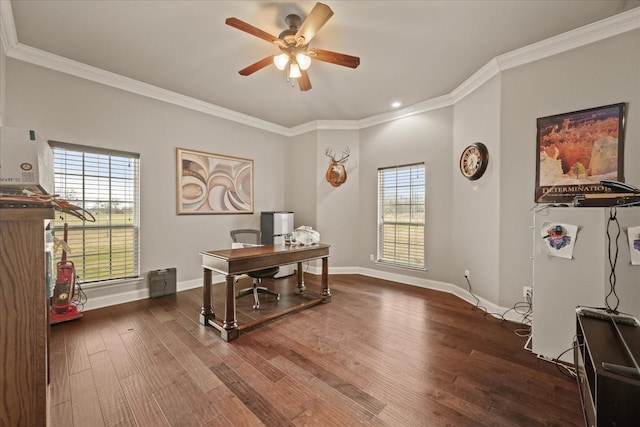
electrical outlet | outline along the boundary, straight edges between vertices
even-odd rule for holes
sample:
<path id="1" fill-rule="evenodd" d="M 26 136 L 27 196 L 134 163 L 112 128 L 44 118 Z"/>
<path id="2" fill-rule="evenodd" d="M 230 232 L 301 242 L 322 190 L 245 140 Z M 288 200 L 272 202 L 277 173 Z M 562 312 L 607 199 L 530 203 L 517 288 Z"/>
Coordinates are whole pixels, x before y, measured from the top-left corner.
<path id="1" fill-rule="evenodd" d="M 470 278 L 470 272 L 469 270 L 465 270 L 464 272 L 464 276 L 467 278 Z"/>
<path id="2" fill-rule="evenodd" d="M 370 254 L 370 261 L 374 261 L 375 257 L 374 258 L 374 254 Z"/>
<path id="3" fill-rule="evenodd" d="M 533 297 L 533 288 L 531 287 L 524 286 L 523 289 L 523 295 L 524 297 L 529 299 L 530 301 Z"/>

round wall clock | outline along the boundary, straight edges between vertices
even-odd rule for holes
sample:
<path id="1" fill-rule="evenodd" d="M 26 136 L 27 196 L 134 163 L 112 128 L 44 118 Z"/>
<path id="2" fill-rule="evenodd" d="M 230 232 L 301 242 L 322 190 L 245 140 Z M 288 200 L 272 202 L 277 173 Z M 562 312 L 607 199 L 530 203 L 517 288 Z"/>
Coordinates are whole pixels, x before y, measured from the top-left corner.
<path id="1" fill-rule="evenodd" d="M 481 177 L 486 170 L 489 159 L 489 155 L 487 147 L 483 143 L 477 142 L 470 145 L 464 149 L 460 158 L 460 170 L 463 176 L 470 180 L 475 180 Z"/>

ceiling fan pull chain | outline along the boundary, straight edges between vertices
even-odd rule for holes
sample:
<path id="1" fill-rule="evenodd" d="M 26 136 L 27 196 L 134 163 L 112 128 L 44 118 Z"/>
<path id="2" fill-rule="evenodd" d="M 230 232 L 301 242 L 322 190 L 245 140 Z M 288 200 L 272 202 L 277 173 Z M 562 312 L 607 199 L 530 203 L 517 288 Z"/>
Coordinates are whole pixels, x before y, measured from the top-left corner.
<path id="1" fill-rule="evenodd" d="M 293 88 L 295 85 L 295 79 L 293 79 L 289 77 L 289 73 L 286 72 L 285 74 L 286 78 L 286 82 Z"/>

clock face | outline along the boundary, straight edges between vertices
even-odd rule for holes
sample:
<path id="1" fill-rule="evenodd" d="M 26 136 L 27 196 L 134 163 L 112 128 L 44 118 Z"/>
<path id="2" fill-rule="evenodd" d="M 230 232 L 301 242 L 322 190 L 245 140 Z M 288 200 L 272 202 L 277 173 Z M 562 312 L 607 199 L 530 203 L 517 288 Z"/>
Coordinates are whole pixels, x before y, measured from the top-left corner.
<path id="1" fill-rule="evenodd" d="M 470 145 L 463 150 L 460 160 L 460 170 L 463 175 L 470 180 L 475 180 L 481 177 L 485 171 L 488 163 L 488 150 L 484 144 L 478 142 Z"/>

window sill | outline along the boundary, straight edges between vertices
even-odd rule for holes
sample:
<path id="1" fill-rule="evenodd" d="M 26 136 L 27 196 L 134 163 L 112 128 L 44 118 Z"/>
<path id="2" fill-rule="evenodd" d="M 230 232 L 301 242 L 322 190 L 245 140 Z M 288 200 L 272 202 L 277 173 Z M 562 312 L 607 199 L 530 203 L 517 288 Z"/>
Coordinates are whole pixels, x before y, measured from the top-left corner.
<path id="1" fill-rule="evenodd" d="M 379 261 L 374 261 L 375 264 L 379 266 L 388 267 L 401 270 L 420 271 L 425 272 L 428 270 L 427 267 L 416 267 L 405 265 L 396 264 L 388 262 L 377 260 Z"/>
<path id="2" fill-rule="evenodd" d="M 126 285 L 139 282 L 145 280 L 144 276 L 135 277 L 123 279 L 115 279 L 107 280 L 96 282 L 91 282 L 80 284 L 80 287 L 85 290 L 90 289 L 106 287 L 114 287 Z"/>

